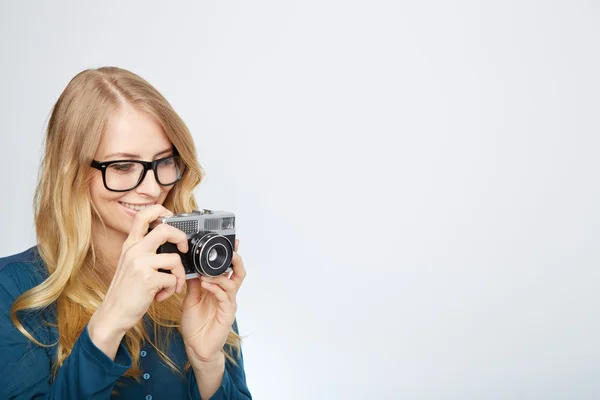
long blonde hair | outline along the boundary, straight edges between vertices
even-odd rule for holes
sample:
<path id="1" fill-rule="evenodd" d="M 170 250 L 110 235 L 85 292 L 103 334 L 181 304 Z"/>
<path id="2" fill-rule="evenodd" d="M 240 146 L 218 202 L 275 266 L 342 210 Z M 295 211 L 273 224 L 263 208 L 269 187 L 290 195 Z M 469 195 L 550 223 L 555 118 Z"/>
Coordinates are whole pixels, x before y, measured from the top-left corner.
<path id="1" fill-rule="evenodd" d="M 71 80 L 54 106 L 48 123 L 45 141 L 45 154 L 41 164 L 34 204 L 36 229 L 38 241 L 37 248 L 49 274 L 45 281 L 21 295 L 12 305 L 11 316 L 14 325 L 32 342 L 45 347 L 57 345 L 57 358 L 54 363 L 55 374 L 72 351 L 75 342 L 94 312 L 102 302 L 109 284 L 101 272 L 102 259 L 95 249 L 92 233 L 93 224 L 104 223 L 90 201 L 89 186 L 93 172 L 90 165 L 111 116 L 123 106 L 131 106 L 153 118 L 162 128 L 188 167 L 183 178 L 170 191 L 163 205 L 175 213 L 188 212 L 198 207 L 192 192 L 204 177 L 204 172 L 197 161 L 195 148 L 191 134 L 183 121 L 167 101 L 152 85 L 136 74 L 116 67 L 83 70 Z M 167 346 L 172 329 L 180 329 L 181 306 L 183 293 L 151 306 L 147 313 L 153 322 L 154 340 L 149 337 L 142 320 L 125 334 L 125 344 L 132 358 L 132 368 L 124 375 L 138 378 L 141 373 L 139 362 L 140 349 L 143 341 L 149 342 L 167 365 L 176 371 L 181 372 L 167 355 Z M 43 344 L 24 328 L 16 313 L 44 309 L 52 304 L 56 306 L 56 325 L 59 335 L 58 343 Z M 239 351 L 241 338 L 231 329 L 226 343 L 231 349 Z M 233 357 L 224 350 L 225 356 L 233 362 Z"/>

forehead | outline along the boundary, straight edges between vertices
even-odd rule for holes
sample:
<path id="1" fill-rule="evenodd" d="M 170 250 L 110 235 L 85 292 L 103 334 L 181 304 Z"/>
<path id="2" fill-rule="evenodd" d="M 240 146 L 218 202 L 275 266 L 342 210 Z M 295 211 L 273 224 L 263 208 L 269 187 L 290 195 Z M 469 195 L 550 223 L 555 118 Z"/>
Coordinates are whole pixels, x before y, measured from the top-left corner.
<path id="1" fill-rule="evenodd" d="M 140 159 L 150 160 L 158 153 L 171 148 L 172 144 L 164 132 L 159 124 L 146 114 L 132 108 L 129 107 L 121 109 L 112 116 L 106 130 L 103 134 L 95 156 L 96 159 L 105 160 L 107 156 L 116 153 L 127 153 L 139 155 Z M 120 157 L 116 156 L 109 158 L 116 159 Z"/>

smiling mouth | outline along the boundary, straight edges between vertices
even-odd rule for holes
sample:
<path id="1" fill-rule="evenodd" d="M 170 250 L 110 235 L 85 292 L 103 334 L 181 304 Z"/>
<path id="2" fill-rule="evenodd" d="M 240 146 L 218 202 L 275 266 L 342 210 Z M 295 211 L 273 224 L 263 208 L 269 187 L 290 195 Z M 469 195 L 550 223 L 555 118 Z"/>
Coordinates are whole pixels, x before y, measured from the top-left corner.
<path id="1" fill-rule="evenodd" d="M 136 211 L 140 211 L 152 206 L 156 204 L 157 203 L 153 203 L 142 205 L 138 205 L 122 202 L 118 202 L 122 205 L 132 210 Z"/>

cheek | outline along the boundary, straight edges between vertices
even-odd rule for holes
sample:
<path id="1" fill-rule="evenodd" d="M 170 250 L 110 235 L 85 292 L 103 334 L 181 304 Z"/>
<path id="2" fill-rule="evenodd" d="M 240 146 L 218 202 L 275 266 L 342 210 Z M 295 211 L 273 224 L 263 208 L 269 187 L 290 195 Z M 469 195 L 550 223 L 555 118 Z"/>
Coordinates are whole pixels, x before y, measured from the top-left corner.
<path id="1" fill-rule="evenodd" d="M 101 176 L 95 176 L 91 181 L 89 190 L 92 203 L 96 209 L 100 209 L 105 208 L 108 202 L 114 201 L 120 197 L 119 193 L 114 193 L 109 191 L 104 187 L 103 182 Z"/>
<path id="2" fill-rule="evenodd" d="M 169 187 L 162 187 L 161 198 L 161 203 L 164 203 L 165 200 L 170 191 L 173 189 L 173 186 Z"/>

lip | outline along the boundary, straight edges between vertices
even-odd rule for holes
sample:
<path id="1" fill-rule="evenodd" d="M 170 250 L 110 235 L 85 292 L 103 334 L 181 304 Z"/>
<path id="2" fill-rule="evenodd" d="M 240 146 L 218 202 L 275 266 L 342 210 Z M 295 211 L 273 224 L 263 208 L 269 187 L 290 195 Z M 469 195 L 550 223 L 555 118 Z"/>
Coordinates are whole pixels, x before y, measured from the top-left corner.
<path id="1" fill-rule="evenodd" d="M 139 204 L 129 203 L 118 201 L 119 204 L 124 210 L 126 212 L 130 215 L 134 216 L 139 211 L 135 210 L 134 210 L 124 205 L 123 203 L 130 204 L 130 205 L 145 206 L 157 204 L 158 203 L 152 202 L 154 203 Z"/>

